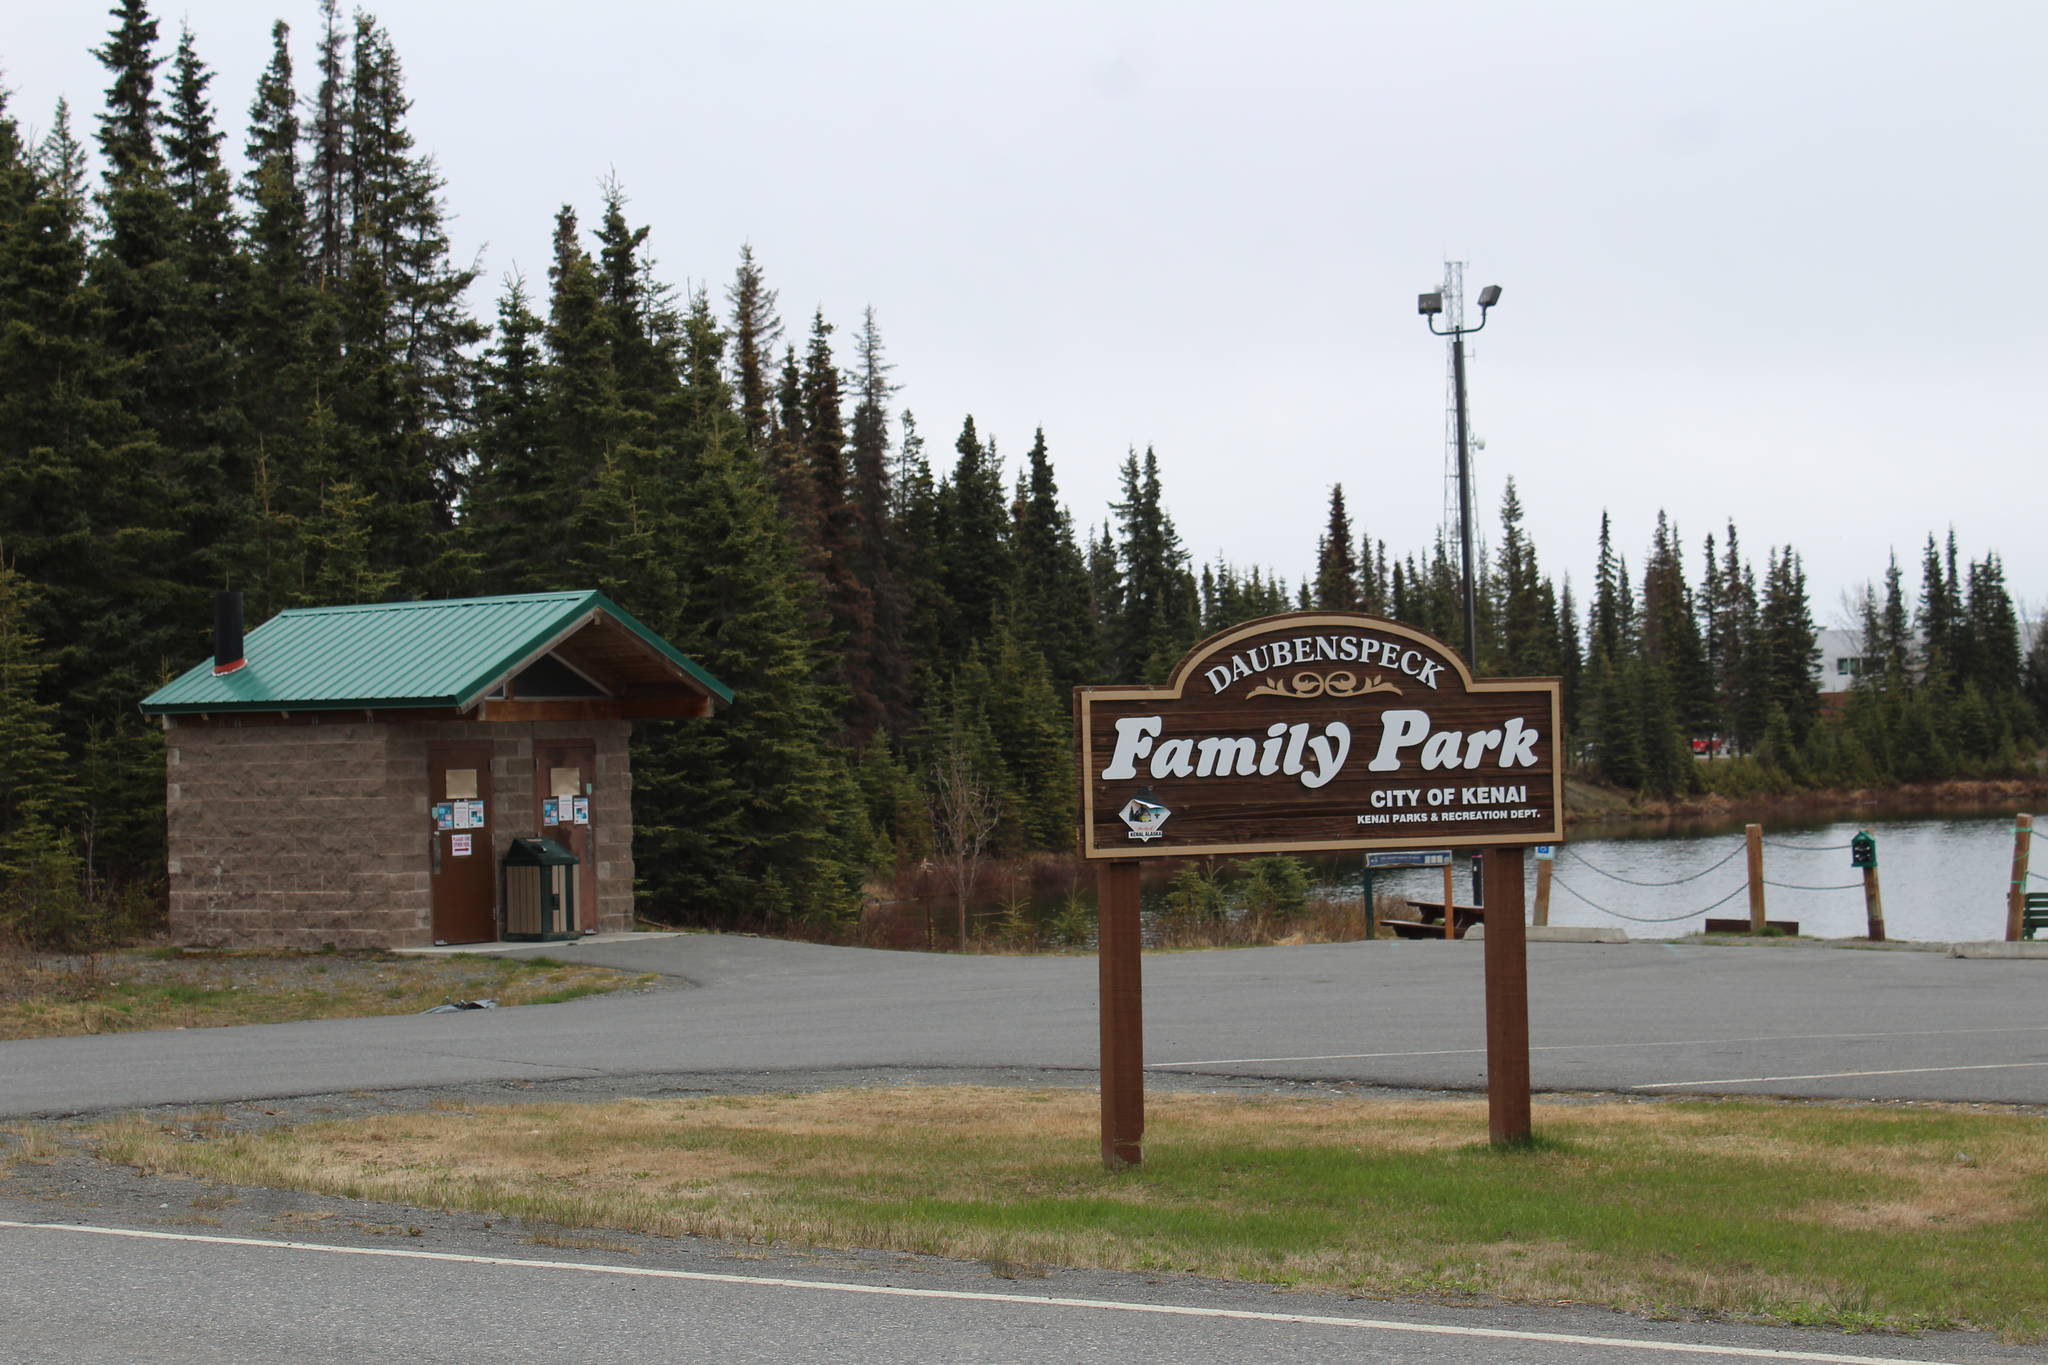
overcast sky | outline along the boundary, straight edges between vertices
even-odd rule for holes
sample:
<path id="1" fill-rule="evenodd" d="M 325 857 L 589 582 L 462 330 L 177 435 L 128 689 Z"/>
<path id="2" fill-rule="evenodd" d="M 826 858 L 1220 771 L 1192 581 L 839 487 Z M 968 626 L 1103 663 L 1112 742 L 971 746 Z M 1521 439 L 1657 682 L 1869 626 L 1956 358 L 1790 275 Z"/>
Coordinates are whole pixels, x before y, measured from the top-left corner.
<path id="1" fill-rule="evenodd" d="M 1546 571 L 1585 594 L 1602 509 L 1635 567 L 1664 508 L 1680 522 L 1697 584 L 1700 540 L 1733 517 L 1752 560 L 1787 542 L 1803 554 L 1820 623 L 1897 551 L 1914 588 L 1924 537 L 1954 528 L 1965 558 L 1997 551 L 2023 604 L 2048 607 L 2048 474 L 2040 400 L 2048 355 L 2032 272 L 2048 218 L 2048 103 L 2039 86 L 2048 8 L 2038 3 L 1407 4 L 1321 3 L 744 4 L 389 0 L 377 10 L 406 66 L 417 142 L 439 160 L 462 254 L 480 257 L 479 315 L 515 267 L 544 289 L 552 214 L 567 201 L 593 222 L 600 178 L 617 173 L 665 278 L 726 288 L 741 242 L 752 242 L 796 341 L 821 307 L 849 363 L 862 308 L 874 305 L 902 391 L 941 467 L 966 413 L 1015 465 L 1042 424 L 1076 521 L 1100 523 L 1126 448 L 1157 448 L 1170 509 L 1193 555 L 1308 574 L 1332 483 L 1343 483 L 1355 520 L 1398 552 L 1426 547 L 1445 513 L 1446 352 L 1414 310 L 1451 258 L 1468 261 L 1467 295 L 1497 281 L 1504 300 L 1470 350 L 1482 528 L 1493 533 L 1504 479 L 1515 478 Z M 88 135 L 107 81 L 91 52 L 111 23 L 97 3 L 20 6 L 0 30 L 0 60 L 17 119 L 40 131 L 61 94 Z M 302 92 L 311 93 L 316 4 L 194 0 L 158 9 L 168 52 L 181 17 L 193 26 L 236 157 L 274 17 L 292 23 Z"/>

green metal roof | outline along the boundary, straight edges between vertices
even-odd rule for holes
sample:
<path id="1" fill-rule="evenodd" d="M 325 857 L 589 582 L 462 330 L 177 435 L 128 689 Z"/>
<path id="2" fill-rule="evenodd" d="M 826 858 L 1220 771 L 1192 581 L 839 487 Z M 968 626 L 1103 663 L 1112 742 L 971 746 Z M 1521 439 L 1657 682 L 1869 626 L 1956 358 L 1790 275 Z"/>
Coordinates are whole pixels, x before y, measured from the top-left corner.
<path id="1" fill-rule="evenodd" d="M 337 709 L 468 708 L 528 664 L 601 616 L 615 621 L 717 700 L 730 703 L 734 693 L 598 591 L 574 591 L 495 597 L 285 610 L 248 633 L 245 642 L 246 667 L 216 676 L 209 658 L 141 702 L 144 714 Z"/>

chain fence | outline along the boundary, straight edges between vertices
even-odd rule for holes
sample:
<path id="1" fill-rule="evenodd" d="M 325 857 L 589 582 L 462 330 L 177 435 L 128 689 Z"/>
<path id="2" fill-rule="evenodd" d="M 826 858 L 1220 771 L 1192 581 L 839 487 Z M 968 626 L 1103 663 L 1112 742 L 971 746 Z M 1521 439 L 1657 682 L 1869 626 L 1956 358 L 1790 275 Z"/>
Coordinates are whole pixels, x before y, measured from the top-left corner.
<path id="1" fill-rule="evenodd" d="M 1569 844 L 1560 846 L 1575 861 L 1598 874 L 1628 885 L 1647 888 L 1661 888 L 1679 885 L 1704 877 L 1724 866 L 1745 851 L 1745 846 L 1739 846 L 1713 865 L 1698 872 L 1666 881 L 1644 881 L 1628 878 L 1599 867 L 1587 860 Z"/>
<path id="2" fill-rule="evenodd" d="M 1552 885 L 1553 889 L 1562 889 L 1590 907 L 1617 918 L 1637 923 L 1652 924 L 1672 923 L 1704 915 L 1725 904 L 1747 889 L 1746 881 L 1718 900 L 1700 909 L 1689 910 L 1681 914 L 1652 917 L 1634 915 L 1600 904 L 1553 875 Z"/>
<path id="3" fill-rule="evenodd" d="M 1691 874 L 1666 880 L 1643 880 L 1626 877 L 1594 864 L 1568 844 L 1559 847 L 1575 863 L 1596 874 L 1627 886 L 1649 889 L 1664 889 L 1697 881 L 1716 872 L 1747 851 L 1746 839 L 1716 862 Z M 1747 877 L 1731 891 L 1705 907 L 1667 916 L 1643 916 L 1627 913 L 1597 902 L 1553 872 L 1552 887 L 1561 889 L 1589 907 L 1616 918 L 1644 924 L 1674 923 L 1704 915 L 1730 902 L 1749 888 Z M 1764 878 L 1764 886 L 1785 890 L 1820 893 L 1863 890 L 1862 881 L 1830 885 L 1791 883 Z M 1803 853 L 1823 853 L 1850 850 L 1852 842 L 1821 845 L 1788 842 L 1766 838 L 1760 841 L 1765 847 Z M 2029 871 L 2032 878 L 2048 881 L 2048 876 Z"/>

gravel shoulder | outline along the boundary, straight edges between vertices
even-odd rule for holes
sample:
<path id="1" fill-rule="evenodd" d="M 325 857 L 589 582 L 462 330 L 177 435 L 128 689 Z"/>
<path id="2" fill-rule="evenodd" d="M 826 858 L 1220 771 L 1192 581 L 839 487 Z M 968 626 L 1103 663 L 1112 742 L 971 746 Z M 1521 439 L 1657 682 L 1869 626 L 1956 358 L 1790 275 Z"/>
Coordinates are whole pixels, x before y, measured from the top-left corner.
<path id="1" fill-rule="evenodd" d="M 193 1235 L 655 1268 L 701 1273 L 1077 1299 L 1092 1299 L 1453 1324 L 1642 1340 L 1684 1340 L 1740 1349 L 1841 1352 L 1871 1357 L 1968 1362 L 2036 1361 L 2038 1347 L 2006 1345 L 1984 1334 L 1949 1332 L 1904 1336 L 1861 1335 L 1673 1318 L 1653 1319 L 1577 1304 L 1516 1304 L 1477 1295 L 1376 1299 L 1161 1272 L 1125 1273 L 1007 1262 L 966 1261 L 871 1249 L 825 1249 L 691 1237 L 665 1238 L 601 1228 L 568 1229 L 397 1205 L 143 1173 L 91 1157 L 81 1137 L 90 1117 L 61 1123 L 0 1126 L 0 1220 L 142 1229 Z M 204 1107 L 168 1106 L 129 1112 L 246 1130 L 318 1120 L 402 1113 L 441 1105 L 605 1100 L 630 1096 L 744 1094 L 861 1086 L 970 1084 L 1092 1088 L 1093 1072 L 1023 1068 L 851 1068 L 595 1077 L 328 1094 Z M 1159 1087 L 1214 1093 L 1367 1094 L 1406 1099 L 1470 1099 L 1461 1092 L 1392 1090 L 1317 1082 L 1188 1076 L 1158 1078 Z M 1555 1097 L 1547 1102 L 1603 1102 L 1589 1097 Z M 44 1135 L 25 1152 L 23 1133 Z"/>

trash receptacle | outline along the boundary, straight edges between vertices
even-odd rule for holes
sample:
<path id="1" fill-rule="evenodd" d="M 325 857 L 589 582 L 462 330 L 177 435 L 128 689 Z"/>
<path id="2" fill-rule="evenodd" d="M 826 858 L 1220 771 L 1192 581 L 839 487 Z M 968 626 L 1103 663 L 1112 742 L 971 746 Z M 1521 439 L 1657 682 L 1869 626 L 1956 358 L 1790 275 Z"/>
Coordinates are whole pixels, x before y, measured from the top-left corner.
<path id="1" fill-rule="evenodd" d="M 543 837 L 514 838 L 501 864 L 501 899 L 505 918 L 504 938 L 509 941 L 551 941 L 577 938 L 575 897 L 577 856 L 557 841 Z"/>

